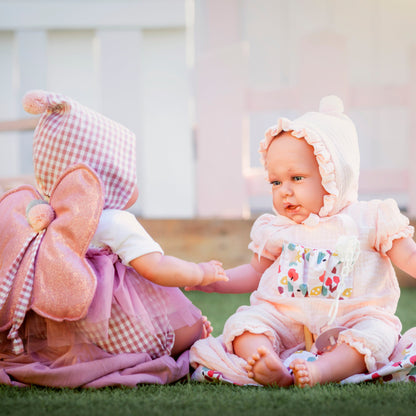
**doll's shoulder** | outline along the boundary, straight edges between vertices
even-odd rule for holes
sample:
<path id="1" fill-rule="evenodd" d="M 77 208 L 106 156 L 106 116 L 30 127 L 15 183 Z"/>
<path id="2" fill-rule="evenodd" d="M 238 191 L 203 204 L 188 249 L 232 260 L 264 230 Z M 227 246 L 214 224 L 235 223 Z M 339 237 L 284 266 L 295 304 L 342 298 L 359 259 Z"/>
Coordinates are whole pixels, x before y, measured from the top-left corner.
<path id="1" fill-rule="evenodd" d="M 253 226 L 252 228 L 263 227 L 272 224 L 276 217 L 275 215 L 270 214 L 266 213 L 261 215 L 254 221 Z"/>
<path id="2" fill-rule="evenodd" d="M 252 229 L 262 228 L 266 228 L 275 229 L 282 227 L 286 228 L 289 226 L 295 224 L 287 218 L 280 215 L 276 215 L 267 213 L 258 217 L 253 224 Z"/>
<path id="3" fill-rule="evenodd" d="M 116 226 L 130 225 L 138 223 L 137 218 L 133 214 L 129 212 L 124 210 L 114 209 L 106 209 L 102 211 L 100 219 L 100 225 L 111 227 Z"/>
<path id="4" fill-rule="evenodd" d="M 142 237 L 151 238 L 139 222 L 134 214 L 124 210 L 114 209 L 106 209 L 102 212 L 95 236 L 96 239 L 101 240 L 106 240 L 111 237 L 119 239 L 125 239 L 130 238 L 135 235 Z"/>
<path id="5" fill-rule="evenodd" d="M 391 248 L 393 240 L 398 238 L 412 236 L 414 231 L 407 216 L 403 215 L 397 203 L 394 199 L 384 199 L 386 200 L 373 199 L 375 200 L 358 202 L 349 207 L 347 211 L 350 215 L 354 219 L 360 230 L 360 234 L 368 239 L 370 246 L 383 253 L 387 252 Z"/>
<path id="6" fill-rule="evenodd" d="M 348 206 L 344 211 L 351 216 L 361 220 L 364 220 L 370 223 L 378 222 L 385 219 L 392 218 L 403 218 L 400 208 L 397 203 L 394 199 L 389 198 L 383 200 L 379 199 L 375 199 L 367 201 L 358 201 Z"/>
<path id="7" fill-rule="evenodd" d="M 114 209 L 107 209 L 102 212 L 98 228 L 91 244 L 100 247 L 104 245 L 108 247 L 122 259 L 123 263 L 127 265 L 133 259 L 152 252 L 159 252 L 163 254 L 163 251 L 159 244 L 150 236 L 134 215 L 126 211 Z"/>
<path id="8" fill-rule="evenodd" d="M 269 214 L 262 214 L 254 223 L 250 235 L 251 241 L 249 248 L 255 252 L 262 252 L 267 251 L 271 253 L 275 256 L 279 255 L 281 251 L 281 247 L 285 238 L 286 240 L 288 228 L 293 227 L 293 223 L 281 216 Z"/>

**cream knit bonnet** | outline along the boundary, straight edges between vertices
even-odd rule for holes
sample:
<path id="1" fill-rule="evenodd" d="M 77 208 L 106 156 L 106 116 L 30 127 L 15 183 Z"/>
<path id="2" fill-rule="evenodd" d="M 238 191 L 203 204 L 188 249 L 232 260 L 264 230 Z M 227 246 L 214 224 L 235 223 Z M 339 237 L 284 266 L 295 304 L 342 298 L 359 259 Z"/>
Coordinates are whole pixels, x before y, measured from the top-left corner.
<path id="1" fill-rule="evenodd" d="M 351 203 L 356 201 L 358 197 L 358 184 L 360 159 L 357 132 L 354 124 L 350 118 L 344 114 L 344 108 L 342 100 L 336 96 L 326 96 L 320 100 L 319 112 L 308 112 L 292 121 L 286 118 L 279 118 L 276 125 L 266 130 L 265 137 L 261 142 L 259 150 L 264 166 L 269 145 L 281 131 L 291 131 L 293 136 L 305 139 L 307 143 L 313 147 L 322 179 L 322 185 L 328 193 L 324 198 L 324 203 L 319 213 L 320 217 L 334 215 Z"/>

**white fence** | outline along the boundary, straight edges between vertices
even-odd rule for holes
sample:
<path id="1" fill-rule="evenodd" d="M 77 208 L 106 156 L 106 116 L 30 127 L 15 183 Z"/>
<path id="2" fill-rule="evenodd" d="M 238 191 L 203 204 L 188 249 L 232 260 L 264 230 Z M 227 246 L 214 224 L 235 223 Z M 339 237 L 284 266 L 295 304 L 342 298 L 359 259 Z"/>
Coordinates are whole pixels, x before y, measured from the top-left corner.
<path id="1" fill-rule="evenodd" d="M 258 160 L 256 150 L 264 130 L 280 116 L 294 117 L 305 111 L 316 109 L 321 96 L 335 93 L 343 98 L 347 112 L 357 124 L 361 150 L 361 198 L 394 197 L 410 216 L 416 216 L 416 166 L 411 157 L 415 153 L 416 119 L 416 2 L 411 0 L 196 0 L 54 1 L 0 1 L 0 122 L 23 118 L 20 101 L 26 89 L 45 88 L 65 93 L 125 124 L 138 136 L 138 174 L 141 193 L 134 210 L 145 217 L 239 217 L 270 209 L 270 198 Z M 30 133 L 1 133 L 0 150 L 0 176 L 28 174 L 31 166 Z"/>

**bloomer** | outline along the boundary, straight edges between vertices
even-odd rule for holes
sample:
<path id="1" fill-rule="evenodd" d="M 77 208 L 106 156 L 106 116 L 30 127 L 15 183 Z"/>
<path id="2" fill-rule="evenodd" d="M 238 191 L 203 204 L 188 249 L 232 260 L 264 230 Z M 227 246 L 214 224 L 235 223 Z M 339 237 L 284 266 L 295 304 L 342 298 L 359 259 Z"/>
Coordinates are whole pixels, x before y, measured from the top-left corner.
<path id="1" fill-rule="evenodd" d="M 304 338 L 304 324 L 279 311 L 271 304 L 266 302 L 250 306 L 242 306 L 225 323 L 223 335 L 223 341 L 228 352 L 233 353 L 232 343 L 234 338 L 245 332 L 256 334 L 264 334 L 269 338 L 275 351 L 283 360 L 296 349 L 303 348 Z M 337 319 L 337 323 L 348 328 L 339 334 L 338 343 L 345 343 L 356 349 L 360 353 L 364 355 L 368 371 L 374 371 L 379 367 L 386 364 L 398 340 L 398 336 L 401 326 L 397 316 L 386 316 L 382 311 L 372 308 L 363 308 Z"/>

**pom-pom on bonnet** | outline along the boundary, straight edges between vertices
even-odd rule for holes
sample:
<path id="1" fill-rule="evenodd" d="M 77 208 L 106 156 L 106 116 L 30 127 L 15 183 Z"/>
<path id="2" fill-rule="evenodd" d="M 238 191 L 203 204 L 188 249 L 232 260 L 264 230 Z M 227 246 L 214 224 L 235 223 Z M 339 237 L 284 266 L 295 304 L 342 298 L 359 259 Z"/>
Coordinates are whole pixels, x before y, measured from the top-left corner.
<path id="1" fill-rule="evenodd" d="M 23 108 L 30 114 L 42 114 L 34 133 L 33 152 L 34 168 L 37 184 L 40 192 L 49 197 L 57 180 L 68 167 L 80 163 L 84 163 L 94 170 L 101 180 L 105 190 L 105 199 L 104 208 L 124 208 L 132 195 L 136 185 L 135 135 L 125 127 L 65 96 L 40 90 L 28 91 L 23 100 Z"/>
<path id="2" fill-rule="evenodd" d="M 290 132 L 295 137 L 305 139 L 307 143 L 313 147 L 322 179 L 322 185 L 328 193 L 324 198 L 324 203 L 318 215 L 323 217 L 337 213 L 351 203 L 356 201 L 358 197 L 358 184 L 360 159 L 357 132 L 354 124 L 350 118 L 344 114 L 344 106 L 342 100 L 338 97 L 333 95 L 321 98 L 319 112 L 308 112 L 293 121 L 286 118 L 279 118 L 276 125 L 266 130 L 265 137 L 261 142 L 259 151 L 262 161 L 266 168 L 266 155 L 271 142 L 283 131 Z"/>

